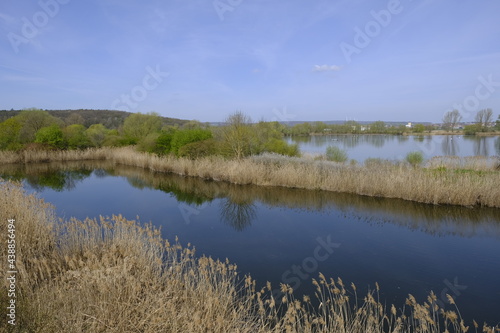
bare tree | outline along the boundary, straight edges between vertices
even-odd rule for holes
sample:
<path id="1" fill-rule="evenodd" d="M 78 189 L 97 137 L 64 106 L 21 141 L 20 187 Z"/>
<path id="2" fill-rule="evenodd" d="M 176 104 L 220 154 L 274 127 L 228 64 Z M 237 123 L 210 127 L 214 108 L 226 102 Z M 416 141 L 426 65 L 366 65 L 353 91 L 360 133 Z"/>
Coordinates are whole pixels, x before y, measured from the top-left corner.
<path id="1" fill-rule="evenodd" d="M 487 109 L 479 110 L 475 117 L 475 120 L 477 124 L 479 129 L 485 132 L 488 128 L 493 119 L 493 113 L 492 109 L 488 108 Z"/>
<path id="2" fill-rule="evenodd" d="M 450 129 L 453 133 L 453 131 L 457 124 L 461 121 L 462 117 L 459 111 L 458 110 L 454 110 L 446 113 L 443 118 L 443 124 L 445 128 Z"/>
<path id="3" fill-rule="evenodd" d="M 241 111 L 238 111 L 230 115 L 229 115 L 225 122 L 226 124 L 221 129 L 220 134 L 222 143 L 222 147 L 226 154 L 237 158 L 238 159 L 251 154 L 255 139 L 255 131 L 252 130 L 251 125 L 251 119 Z"/>

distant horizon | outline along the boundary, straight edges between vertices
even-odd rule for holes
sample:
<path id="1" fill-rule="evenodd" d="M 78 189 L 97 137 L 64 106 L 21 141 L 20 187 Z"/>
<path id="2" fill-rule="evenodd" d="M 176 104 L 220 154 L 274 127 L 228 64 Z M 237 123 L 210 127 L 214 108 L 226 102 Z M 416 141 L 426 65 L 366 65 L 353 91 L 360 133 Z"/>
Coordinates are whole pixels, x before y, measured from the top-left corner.
<path id="1" fill-rule="evenodd" d="M 341 119 L 317 120 L 302 120 L 299 119 L 295 120 L 284 121 L 278 120 L 263 120 L 269 122 L 276 121 L 283 123 L 289 123 L 293 124 L 311 122 L 309 123 L 318 122 L 322 122 L 328 124 L 342 124 L 349 121 L 353 121 L 362 124 L 369 124 L 374 122 L 381 121 L 390 124 L 394 123 L 399 124 L 406 124 L 410 123 L 421 124 L 443 124 L 442 120 L 438 122 L 426 121 L 391 120 L 378 119 L 374 120 L 365 120 L 349 119 L 345 120 Z M 74 111 L 76 112 L 81 110 L 104 111 L 113 111 L 131 113 L 140 113 L 145 114 L 150 112 L 131 111 L 104 109 L 91 109 L 83 108 L 71 109 L 63 108 L 61 109 L 39 109 L 43 111 Z M 174 115 L 166 115 L 158 114 L 162 117 L 191 121 L 198 121 L 202 123 L 219 124 L 224 123 L 224 120 L 217 120 L 201 121 L 197 119 L 181 118 Z M 0 112 L 19 112 L 28 109 L 34 109 L 32 108 L 27 108 L 25 109 L 0 109 Z M 472 119 L 471 121 L 460 121 L 456 124 L 462 124 L 475 123 Z M 262 120 L 251 118 L 252 123 L 256 123 Z M 493 123 L 498 119 L 494 116 Z"/>

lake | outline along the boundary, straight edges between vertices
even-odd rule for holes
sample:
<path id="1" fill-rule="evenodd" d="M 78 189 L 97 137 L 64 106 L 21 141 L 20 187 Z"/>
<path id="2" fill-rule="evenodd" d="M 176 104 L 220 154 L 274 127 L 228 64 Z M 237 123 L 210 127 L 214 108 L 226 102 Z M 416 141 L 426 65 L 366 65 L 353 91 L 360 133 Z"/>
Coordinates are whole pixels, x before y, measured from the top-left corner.
<path id="1" fill-rule="evenodd" d="M 324 154 L 328 145 L 337 146 L 346 151 L 349 158 L 362 162 L 367 158 L 380 158 L 392 160 L 404 160 L 406 154 L 412 151 L 421 151 L 426 159 L 436 156 L 489 156 L 500 155 L 500 136 L 495 136 L 483 137 L 479 136 L 445 135 L 402 136 L 391 135 L 324 135 L 326 136 L 286 137 L 287 142 L 292 143 L 298 143 L 301 152 L 317 154 Z"/>
<path id="2" fill-rule="evenodd" d="M 83 218 L 121 214 L 130 220 L 139 216 L 142 223 L 151 222 L 162 229 L 163 237 L 173 241 L 176 235 L 182 244 L 194 244 L 198 253 L 236 263 L 241 274 L 251 274 L 261 286 L 268 280 L 278 289 L 280 282 L 291 284 L 298 294 L 314 294 L 310 280 L 321 272 L 328 277 L 341 277 L 348 286 L 353 281 L 361 298 L 367 290 L 375 290 L 375 281 L 380 285 L 381 301 L 389 307 L 393 302 L 398 309 L 404 305 L 405 297 L 410 293 L 422 303 L 431 290 L 435 292 L 441 304 L 445 304 L 446 293 L 454 297 L 467 324 L 471 324 L 473 318 L 478 322 L 499 323 L 500 316 L 500 209 L 473 208 L 428 205 L 400 200 L 366 197 L 355 195 L 269 187 L 244 186 L 151 172 L 137 168 L 94 161 L 90 162 L 5 165 L 0 167 L 0 177 L 22 180 L 27 189 L 54 205 L 59 216 Z"/>

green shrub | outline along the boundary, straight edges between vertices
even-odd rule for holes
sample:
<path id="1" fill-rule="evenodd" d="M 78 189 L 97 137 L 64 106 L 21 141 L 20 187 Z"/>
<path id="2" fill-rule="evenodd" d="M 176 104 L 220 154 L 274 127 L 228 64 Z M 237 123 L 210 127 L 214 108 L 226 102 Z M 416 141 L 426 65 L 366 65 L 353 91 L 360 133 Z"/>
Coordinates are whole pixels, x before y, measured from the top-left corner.
<path id="1" fill-rule="evenodd" d="M 171 144 L 173 136 L 173 133 L 167 132 L 161 132 L 156 141 L 156 144 L 154 152 L 158 154 L 163 155 L 169 153 L 171 150 Z"/>
<path id="2" fill-rule="evenodd" d="M 419 165 L 423 162 L 424 158 L 422 152 L 418 151 L 414 151 L 416 152 L 409 152 L 406 156 L 406 161 L 415 167 Z"/>
<path id="3" fill-rule="evenodd" d="M 468 125 L 464 126 L 464 134 L 467 135 L 474 135 L 477 133 L 475 132 L 480 132 L 481 130 L 480 126 L 476 125 L 478 124 L 474 124 L 472 125 Z"/>
<path id="4" fill-rule="evenodd" d="M 343 162 L 347 161 L 348 157 L 346 151 L 339 148 L 340 147 L 334 146 L 328 146 L 326 150 L 326 156 L 327 160 L 332 161 L 343 163 Z"/>
<path id="5" fill-rule="evenodd" d="M 297 144 L 290 144 L 286 142 L 282 139 L 278 139 L 274 138 L 275 139 L 270 139 L 264 146 L 264 151 L 267 152 L 277 153 L 277 154 L 289 156 L 298 156 L 299 154 L 299 149 Z"/>
<path id="6" fill-rule="evenodd" d="M 181 147 L 178 152 L 178 156 L 185 157 L 192 159 L 195 159 L 216 154 L 217 152 L 217 147 L 216 143 L 214 139 L 205 140 L 194 142 L 187 144 Z"/>
<path id="7" fill-rule="evenodd" d="M 60 149 L 64 148 L 65 144 L 63 137 L 63 133 L 58 125 L 52 125 L 47 127 L 44 127 L 37 131 L 35 135 L 35 143 L 39 143 L 48 145 L 56 148 L 60 148 Z"/>
<path id="8" fill-rule="evenodd" d="M 67 148 L 72 149 L 78 149 L 87 148 L 93 145 L 92 144 L 86 134 L 86 130 L 84 126 L 79 124 L 70 125 L 63 129 L 63 137 L 67 144 Z"/>
<path id="9" fill-rule="evenodd" d="M 160 135 L 159 133 L 151 133 L 139 140 L 137 144 L 137 150 L 139 151 L 153 153 L 155 152 L 157 144 L 157 141 Z"/>
<path id="10" fill-rule="evenodd" d="M 179 152 L 179 149 L 183 146 L 194 142 L 206 140 L 212 138 L 212 133 L 210 130 L 197 128 L 199 129 L 178 130 L 174 133 L 171 142 L 171 151 L 178 156 Z"/>

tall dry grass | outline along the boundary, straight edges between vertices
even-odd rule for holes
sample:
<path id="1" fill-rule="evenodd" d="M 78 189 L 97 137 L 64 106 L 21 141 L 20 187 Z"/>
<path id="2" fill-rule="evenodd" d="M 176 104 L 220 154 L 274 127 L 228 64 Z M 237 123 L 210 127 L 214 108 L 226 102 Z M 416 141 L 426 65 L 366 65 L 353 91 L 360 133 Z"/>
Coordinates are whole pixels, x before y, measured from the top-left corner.
<path id="1" fill-rule="evenodd" d="M 228 160 L 221 157 L 213 156 L 193 160 L 170 156 L 162 157 L 136 151 L 130 147 L 125 148 L 106 148 L 81 151 L 24 151 L 15 156 L 8 152 L 0 152 L 0 159 L 3 163 L 14 162 L 67 161 L 95 159 L 111 160 L 115 163 L 139 167 L 159 172 L 170 172 L 186 176 L 192 176 L 238 184 L 252 184 L 266 186 L 279 186 L 292 188 L 315 189 L 380 197 L 395 198 L 431 204 L 447 204 L 451 205 L 500 207 L 500 172 L 497 159 L 483 161 L 479 158 L 471 159 L 464 162 L 436 161 L 432 160 L 427 167 L 414 168 L 404 163 L 393 163 L 385 161 L 372 162 L 366 165 L 347 165 L 334 162 L 267 154 L 236 160 Z"/>
<path id="2" fill-rule="evenodd" d="M 362 298 L 357 295 L 355 286 L 346 287 L 341 279 L 328 279 L 322 275 L 312 282 L 317 288 L 318 307 L 308 296 L 298 300 L 289 286 L 281 285 L 282 299 L 273 298 L 271 284 L 261 290 L 255 290 L 256 283 L 249 277 L 239 280 L 236 265 L 204 257 L 196 258 L 193 247 L 166 243 L 154 227 L 126 220 L 120 216 L 90 220 L 56 221 L 52 208 L 33 195 L 27 195 L 19 185 L 4 181 L 0 186 L 0 220 L 16 218 L 16 225 L 18 281 L 17 286 L 17 326 L 9 326 L 4 318 L 0 323 L 0 330 L 14 332 L 445 332 L 466 332 L 468 328 L 460 316 L 458 309 L 445 311 L 436 304 L 436 296 L 431 293 L 425 303 L 419 304 L 410 294 L 404 306 L 386 309 L 378 299 L 378 289 Z M 7 305 L 5 279 L 0 288 L 2 314 Z M 1 247 L 2 272 L 6 271 L 6 246 Z M 6 223 L 0 223 L 0 233 L 6 235 Z M 484 325 L 483 332 L 494 332 L 495 328 Z"/>

